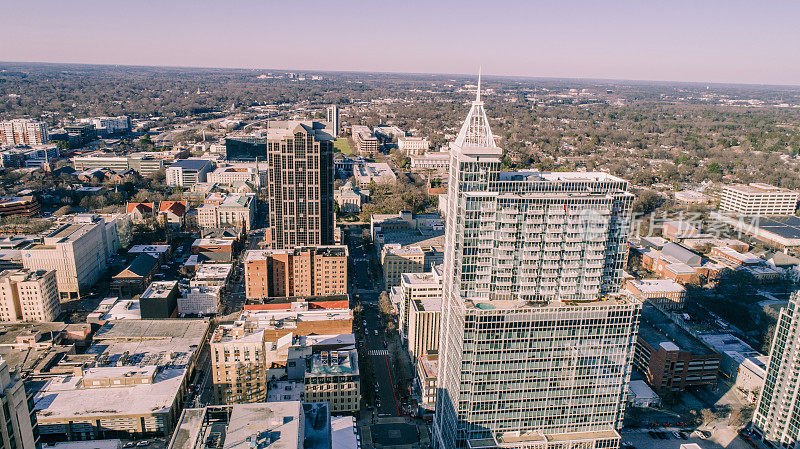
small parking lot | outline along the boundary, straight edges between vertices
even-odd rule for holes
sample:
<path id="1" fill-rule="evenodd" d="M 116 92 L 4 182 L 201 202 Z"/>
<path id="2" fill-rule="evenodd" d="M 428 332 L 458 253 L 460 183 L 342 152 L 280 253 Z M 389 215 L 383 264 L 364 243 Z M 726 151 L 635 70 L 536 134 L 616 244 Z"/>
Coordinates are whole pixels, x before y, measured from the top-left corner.
<path id="1" fill-rule="evenodd" d="M 623 442 L 629 442 L 637 449 L 680 449 L 681 444 L 696 443 L 704 449 L 753 449 L 750 445 L 740 438 L 739 438 L 734 429 L 728 427 L 724 428 L 711 428 L 707 430 L 712 434 L 708 439 L 700 438 L 696 432 L 682 432 L 687 435 L 688 439 L 677 438 L 670 433 L 676 429 L 653 429 L 658 432 L 664 432 L 668 434 L 669 439 L 660 439 L 651 437 L 648 433 L 650 429 L 638 429 L 634 430 L 624 429 L 620 432 Z"/>

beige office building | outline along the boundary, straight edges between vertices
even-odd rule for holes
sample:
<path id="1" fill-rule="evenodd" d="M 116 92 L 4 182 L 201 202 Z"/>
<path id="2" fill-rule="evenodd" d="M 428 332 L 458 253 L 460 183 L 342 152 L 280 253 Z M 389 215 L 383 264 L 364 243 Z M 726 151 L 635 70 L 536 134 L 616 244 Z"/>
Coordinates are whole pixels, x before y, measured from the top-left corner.
<path id="1" fill-rule="evenodd" d="M 408 136 L 404 137 L 399 137 L 397 141 L 398 143 L 398 149 L 403 152 L 408 156 L 424 154 L 430 145 L 429 141 L 423 137 L 415 137 Z"/>
<path id="2" fill-rule="evenodd" d="M 423 271 L 424 265 L 425 254 L 421 247 L 417 246 L 403 246 L 399 244 L 387 244 L 383 246 L 381 253 L 381 261 L 384 277 L 384 285 L 386 289 L 400 284 L 403 273 L 418 273 Z"/>
<path id="3" fill-rule="evenodd" d="M 307 402 L 329 402 L 331 413 L 344 413 L 357 412 L 360 408 L 361 395 L 360 390 L 360 381 L 357 351 L 354 344 L 343 350 L 318 350 L 307 342 L 306 346 L 312 353 L 303 360 L 305 364 L 305 373 L 302 374 L 305 387 L 303 400 Z M 314 336 L 326 339 L 335 339 L 342 336 Z M 296 363 L 300 360 L 288 360 L 292 362 Z"/>
<path id="4" fill-rule="evenodd" d="M 198 223 L 201 228 L 214 228 L 229 227 L 242 228 L 246 230 L 252 229 L 252 224 L 255 218 L 255 208 L 256 202 L 255 195 L 251 194 L 231 194 L 224 197 L 223 201 L 210 203 L 208 202 L 198 209 Z"/>
<path id="5" fill-rule="evenodd" d="M 24 269 L 20 270 L 7 270 L 0 273 L 0 320 L 9 322 L 24 321 L 51 322 L 55 320 L 60 313 L 60 304 L 55 271 L 32 271 Z"/>
<path id="6" fill-rule="evenodd" d="M 734 185 L 724 186 L 721 192 L 719 210 L 723 212 L 729 212 L 747 216 L 776 215 L 793 215 L 797 207 L 800 192 L 786 189 L 762 183 L 751 183 L 747 185 Z"/>
<path id="7" fill-rule="evenodd" d="M 114 251 L 113 243 L 108 246 L 108 237 L 104 220 L 94 216 L 87 216 L 59 227 L 44 237 L 43 243 L 21 251 L 23 268 L 36 271 L 40 270 L 55 271 L 60 295 L 64 298 L 78 298 L 87 292 L 102 275 L 107 266 L 107 259 Z"/>
<path id="8" fill-rule="evenodd" d="M 240 166 L 227 166 L 219 167 L 212 172 L 207 173 L 207 182 L 210 183 L 232 186 L 247 182 L 256 187 L 261 186 L 261 178 L 258 170 L 256 166 Z"/>
<path id="9" fill-rule="evenodd" d="M 411 309 L 411 302 L 421 300 L 441 300 L 442 294 L 442 266 L 438 265 L 433 267 L 430 272 L 416 273 L 402 273 L 401 278 L 400 287 L 392 287 L 390 298 L 397 308 L 399 316 L 399 326 L 403 337 L 408 339 L 408 331 L 409 317 Z"/>
<path id="10" fill-rule="evenodd" d="M 441 297 L 434 299 L 428 299 L 414 300 L 410 302 L 411 309 L 409 313 L 408 324 L 408 349 L 412 359 L 415 361 L 420 357 L 432 352 L 438 352 L 439 344 L 439 333 L 441 318 L 442 304 Z"/>
<path id="11" fill-rule="evenodd" d="M 422 155 L 410 157 L 410 167 L 412 171 L 434 171 L 447 172 L 449 168 L 450 158 L 450 154 L 446 152 L 436 152 L 432 153 L 426 153 Z"/>
<path id="12" fill-rule="evenodd" d="M 266 380 L 266 368 L 264 358 L 264 330 L 248 328 L 246 325 L 222 325 L 217 328 L 211 338 L 211 352 L 212 378 L 216 403 L 223 404 L 258 402 L 264 402 L 267 393 Z"/>
<path id="13" fill-rule="evenodd" d="M 377 137 L 370 131 L 369 127 L 362 125 L 353 125 L 351 129 L 351 134 L 358 153 L 363 156 L 370 157 L 377 153 L 379 144 Z"/>
<path id="14" fill-rule="evenodd" d="M 269 382 L 291 376 L 302 382 L 304 376 L 295 372 L 295 368 L 305 372 L 305 367 L 289 362 L 290 358 L 298 358 L 297 354 L 290 355 L 290 346 L 296 352 L 298 346 L 304 346 L 298 338 L 308 336 L 352 334 L 353 313 L 348 307 L 347 298 L 340 301 L 325 301 L 317 302 L 297 301 L 259 305 L 247 305 L 238 320 L 231 324 L 220 325 L 210 339 L 212 375 L 215 399 L 220 404 L 259 402 L 266 400 Z M 345 349 L 343 345 L 335 349 Z M 308 357 L 314 352 L 308 351 Z"/>

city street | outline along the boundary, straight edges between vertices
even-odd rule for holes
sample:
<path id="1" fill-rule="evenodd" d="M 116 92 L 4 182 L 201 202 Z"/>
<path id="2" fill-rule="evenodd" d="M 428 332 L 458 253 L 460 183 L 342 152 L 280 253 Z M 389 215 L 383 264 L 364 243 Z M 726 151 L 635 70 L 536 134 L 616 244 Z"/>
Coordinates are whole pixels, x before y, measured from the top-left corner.
<path id="1" fill-rule="evenodd" d="M 363 243 L 361 226 L 351 226 L 348 236 L 349 251 L 351 263 L 349 269 L 350 289 L 353 306 L 360 304 L 364 310 L 354 325 L 354 331 L 357 337 L 362 370 L 370 365 L 372 377 L 361 384 L 364 401 L 361 417 L 367 421 L 361 424 L 366 426 L 362 430 L 367 436 L 365 440 L 367 447 L 419 447 L 421 438 L 419 423 L 401 415 L 401 397 L 398 387 L 397 369 L 392 364 L 388 346 L 385 324 L 380 317 L 379 297 L 382 287 L 378 271 L 372 266 L 370 253 L 372 247 Z"/>
<path id="2" fill-rule="evenodd" d="M 369 358 L 364 362 L 372 364 L 375 380 L 375 386 L 365 384 L 364 388 L 374 388 L 375 400 L 367 405 L 374 406 L 378 416 L 399 416 L 399 405 L 396 390 L 396 380 L 393 376 L 388 355 L 388 351 L 384 344 L 385 340 L 385 328 L 380 316 L 378 302 L 379 292 L 378 288 L 379 281 L 372 276 L 368 254 L 361 236 L 361 231 L 359 227 L 357 232 L 351 232 L 349 242 L 350 257 L 353 262 L 350 271 L 351 291 L 358 292 L 353 295 L 363 308 L 363 313 L 361 321 L 355 323 L 355 332 L 359 334 L 360 345 L 362 349 L 361 354 L 365 354 Z M 373 395 L 364 394 L 368 397 Z"/>

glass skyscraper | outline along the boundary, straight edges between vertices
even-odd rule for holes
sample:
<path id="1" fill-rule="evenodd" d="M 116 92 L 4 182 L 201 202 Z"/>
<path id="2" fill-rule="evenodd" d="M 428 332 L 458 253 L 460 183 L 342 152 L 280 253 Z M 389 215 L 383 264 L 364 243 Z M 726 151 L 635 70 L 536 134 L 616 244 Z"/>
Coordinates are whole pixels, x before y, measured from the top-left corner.
<path id="1" fill-rule="evenodd" d="M 447 204 L 442 326 L 439 355 L 439 380 L 433 438 L 439 448 L 610 448 L 619 446 L 617 428 L 621 424 L 641 304 L 616 295 L 621 285 L 633 197 L 625 180 L 603 173 L 546 173 L 531 171 L 501 172 L 502 150 L 497 147 L 484 110 L 479 91 L 451 151 Z"/>
<path id="2" fill-rule="evenodd" d="M 800 305 L 800 292 L 793 293 L 787 306 L 782 309 L 776 326 L 770 352 L 765 381 L 753 416 L 754 432 L 765 440 L 771 443 L 773 447 L 790 448 L 800 447 L 800 398 L 798 389 L 800 385 L 800 336 L 797 329 L 800 324 L 800 315 L 797 310 Z"/>

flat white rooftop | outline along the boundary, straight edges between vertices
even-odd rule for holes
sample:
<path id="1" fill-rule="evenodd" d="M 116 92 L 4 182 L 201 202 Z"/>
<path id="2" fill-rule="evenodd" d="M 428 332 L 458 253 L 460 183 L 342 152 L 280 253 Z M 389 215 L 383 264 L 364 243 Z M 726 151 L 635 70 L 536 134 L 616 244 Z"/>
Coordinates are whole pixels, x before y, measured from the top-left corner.
<path id="1" fill-rule="evenodd" d="M 68 419 L 77 420 L 107 417 L 111 415 L 147 415 L 160 412 L 166 413 L 172 405 L 186 374 L 186 369 L 166 368 L 159 373 L 152 384 L 145 384 L 111 388 L 82 388 L 82 379 L 77 376 L 59 376 L 49 379 L 43 388 L 33 397 L 38 419 Z"/>
<path id="2" fill-rule="evenodd" d="M 155 281 L 150 284 L 146 290 L 139 296 L 143 299 L 147 299 L 156 298 L 160 299 L 167 298 L 177 286 L 178 281 Z"/>
<path id="3" fill-rule="evenodd" d="M 202 263 L 197 266 L 195 274 L 195 279 L 226 279 L 229 275 L 233 267 L 233 264 L 210 264 Z"/>
<path id="4" fill-rule="evenodd" d="M 642 280 L 633 280 L 629 281 L 639 290 L 644 294 L 667 293 L 677 293 L 684 292 L 685 288 L 681 284 L 669 279 L 644 279 Z"/>

